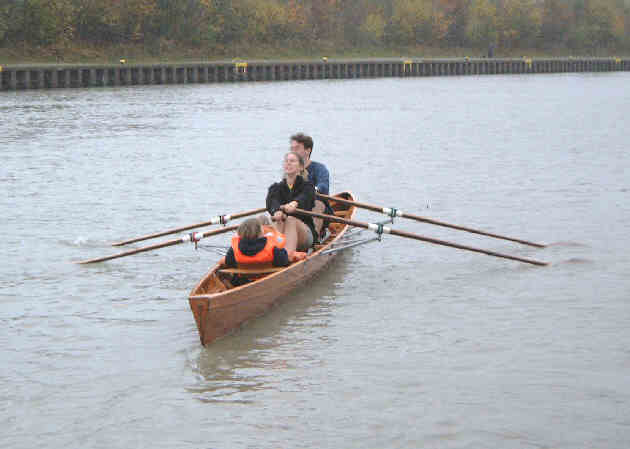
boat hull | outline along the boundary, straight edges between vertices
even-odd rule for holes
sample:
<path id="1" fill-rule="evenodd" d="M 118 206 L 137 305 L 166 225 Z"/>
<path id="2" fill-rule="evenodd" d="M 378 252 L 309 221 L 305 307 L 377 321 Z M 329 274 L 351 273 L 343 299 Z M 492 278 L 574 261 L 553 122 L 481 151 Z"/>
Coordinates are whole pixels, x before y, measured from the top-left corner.
<path id="1" fill-rule="evenodd" d="M 192 290 L 189 296 L 189 303 L 197 325 L 201 343 L 205 346 L 237 329 L 248 320 L 263 314 L 279 300 L 324 269 L 336 256 L 336 252 L 322 254 L 341 238 L 347 230 L 347 226 L 333 226 L 334 234 L 319 248 L 302 261 L 294 263 L 286 268 L 239 287 L 226 287 L 219 274 L 220 265 L 214 266 Z M 332 204 L 334 210 L 346 211 L 346 218 L 352 219 L 356 211 L 355 207 L 350 207 L 338 204 Z M 341 198 L 353 200 L 352 194 L 348 192 L 338 194 Z"/>

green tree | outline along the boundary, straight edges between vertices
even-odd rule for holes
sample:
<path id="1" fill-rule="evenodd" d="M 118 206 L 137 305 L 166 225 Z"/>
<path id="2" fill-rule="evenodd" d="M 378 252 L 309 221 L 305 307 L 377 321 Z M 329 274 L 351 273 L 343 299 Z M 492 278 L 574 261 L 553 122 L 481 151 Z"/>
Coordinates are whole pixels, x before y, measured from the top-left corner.
<path id="1" fill-rule="evenodd" d="M 542 24 L 542 10 L 538 6 L 537 0 L 503 0 L 503 7 L 499 16 L 498 31 L 499 44 L 503 47 L 510 48 L 531 48 L 536 46 Z"/>
<path id="2" fill-rule="evenodd" d="M 76 10 L 75 23 L 78 37 L 84 41 L 94 43 L 120 43 L 123 39 L 123 34 L 120 19 L 120 6 L 117 1 L 111 2 L 103 2 L 99 0 L 76 0 L 75 6 Z"/>
<path id="3" fill-rule="evenodd" d="M 11 26 L 13 14 L 13 10 L 12 6 L 10 2 L 4 2 L 0 4 L 0 44 L 2 44 L 9 35 L 11 31 Z"/>
<path id="4" fill-rule="evenodd" d="M 495 5 L 488 0 L 476 0 L 471 5 L 468 12 L 468 18 L 465 31 L 467 42 L 473 46 L 478 48 L 487 46 L 491 44 L 496 44 L 497 34 L 497 10 Z"/>
<path id="5" fill-rule="evenodd" d="M 541 32 L 543 45 L 549 47 L 565 45 L 569 34 L 569 30 L 575 26 L 574 11 L 574 4 L 570 3 L 570 0 L 544 0 L 542 7 Z"/>
<path id="6" fill-rule="evenodd" d="M 374 12 L 368 14 L 360 28 L 363 43 L 375 44 L 382 44 L 385 30 L 385 20 L 383 16 L 380 12 Z"/>
<path id="7" fill-rule="evenodd" d="M 410 45 L 429 42 L 432 37 L 432 4 L 431 0 L 394 0 L 392 16 L 388 28 L 388 37 L 394 42 L 405 45 Z"/>
<path id="8" fill-rule="evenodd" d="M 288 10 L 281 5 L 275 0 L 260 0 L 256 1 L 250 0 L 248 10 L 249 11 L 248 24 L 245 34 L 245 40 L 253 42 L 261 42 L 270 44 L 280 41 L 284 41 L 289 38 L 292 32 L 289 22 Z"/>
<path id="9" fill-rule="evenodd" d="M 613 46 L 622 42 L 624 35 L 624 29 L 623 12 L 618 9 L 616 4 L 609 0 L 588 0 L 585 10 L 585 16 L 584 20 L 587 32 L 586 36 L 591 46 L 595 48 L 605 48 Z"/>
<path id="10" fill-rule="evenodd" d="M 465 45 L 466 37 L 467 22 L 469 14 L 468 10 L 476 0 L 438 0 L 437 6 L 442 14 L 441 20 L 446 28 L 445 38 L 448 44 L 457 46 L 461 46 Z M 434 10 L 437 8 L 434 5 Z"/>

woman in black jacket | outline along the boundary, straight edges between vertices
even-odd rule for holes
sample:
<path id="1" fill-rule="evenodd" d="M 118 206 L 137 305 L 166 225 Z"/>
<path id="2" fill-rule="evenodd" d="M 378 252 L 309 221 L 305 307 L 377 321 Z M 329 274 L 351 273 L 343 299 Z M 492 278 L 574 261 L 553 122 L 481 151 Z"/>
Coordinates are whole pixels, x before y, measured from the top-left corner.
<path id="1" fill-rule="evenodd" d="M 315 200 L 315 190 L 313 184 L 305 180 L 300 175 L 304 169 L 304 161 L 300 155 L 294 152 L 288 152 L 284 158 L 284 175 L 283 180 L 270 186 L 267 194 L 266 205 L 268 211 L 273 217 L 276 229 L 287 237 L 285 247 L 288 252 L 295 251 L 307 251 L 316 242 L 315 235 L 316 235 L 312 217 L 301 215 L 292 216 L 286 214 L 292 214 L 298 208 L 309 211 L 313 209 Z"/>

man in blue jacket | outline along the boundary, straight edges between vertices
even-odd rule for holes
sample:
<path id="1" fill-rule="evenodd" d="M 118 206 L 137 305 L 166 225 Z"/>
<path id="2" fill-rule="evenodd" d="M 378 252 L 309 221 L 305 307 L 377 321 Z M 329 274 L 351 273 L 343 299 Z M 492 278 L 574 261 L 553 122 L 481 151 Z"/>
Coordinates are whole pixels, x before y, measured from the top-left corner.
<path id="1" fill-rule="evenodd" d="M 298 133 L 290 136 L 290 146 L 291 150 L 299 154 L 305 160 L 305 174 L 302 176 L 305 177 L 314 185 L 317 192 L 322 194 L 329 195 L 329 191 L 330 177 L 329 172 L 325 165 L 319 162 L 313 161 L 310 159 L 313 149 L 313 138 L 302 133 Z M 317 199 L 312 212 L 331 214 L 333 213 L 332 209 L 327 202 Z M 315 218 L 314 221 L 316 231 L 321 235 L 323 220 Z"/>

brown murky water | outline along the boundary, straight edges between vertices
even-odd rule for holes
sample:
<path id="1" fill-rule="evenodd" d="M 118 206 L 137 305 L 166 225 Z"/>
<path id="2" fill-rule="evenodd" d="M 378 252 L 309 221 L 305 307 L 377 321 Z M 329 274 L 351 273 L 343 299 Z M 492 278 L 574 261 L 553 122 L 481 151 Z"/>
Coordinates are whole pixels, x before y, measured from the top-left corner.
<path id="1" fill-rule="evenodd" d="M 126 447 L 172 448 L 283 447 L 357 448 L 478 447 L 626 448 L 630 443 L 630 330 L 630 249 L 628 73 L 295 82 L 0 93 L 2 265 L 0 269 L 0 366 L 0 446 L 5 448 Z M 351 189 L 361 201 L 553 245 L 541 250 L 399 219 L 395 228 L 553 263 L 547 269 L 387 236 L 380 242 L 348 250 L 322 275 L 265 316 L 209 348 L 201 348 L 186 298 L 191 288 L 218 256 L 183 245 L 93 266 L 76 266 L 71 261 L 112 253 L 109 242 L 263 205 L 266 187 L 277 178 L 289 135 L 300 129 L 315 136 L 314 159 L 327 163 L 333 174 L 333 190 Z M 357 218 L 374 222 L 383 218 L 363 210 Z M 227 237 L 207 242 L 222 245 Z"/>

